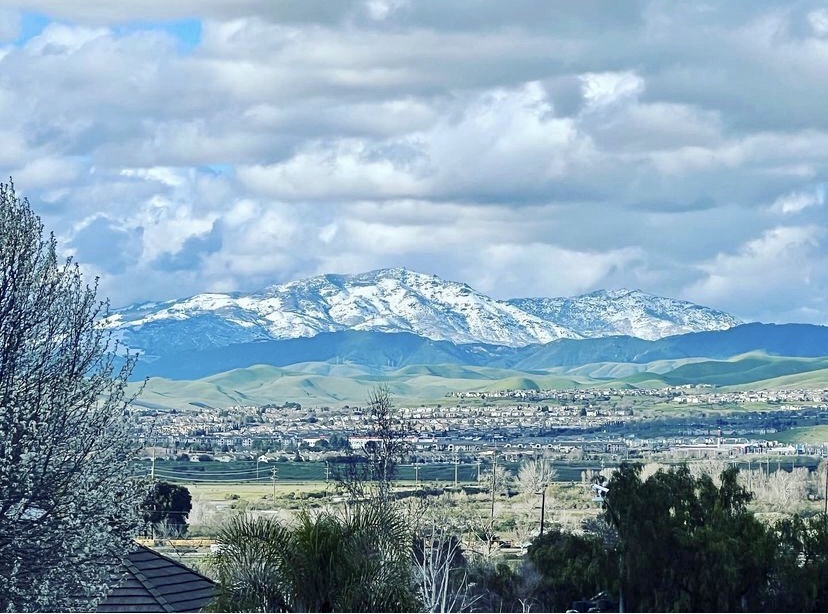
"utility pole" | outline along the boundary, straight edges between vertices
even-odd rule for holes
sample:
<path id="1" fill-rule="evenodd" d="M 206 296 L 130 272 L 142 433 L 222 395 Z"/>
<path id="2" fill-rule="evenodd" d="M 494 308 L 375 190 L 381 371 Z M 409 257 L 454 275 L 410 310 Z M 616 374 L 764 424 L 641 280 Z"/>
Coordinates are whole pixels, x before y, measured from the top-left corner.
<path id="1" fill-rule="evenodd" d="M 455 459 L 454 457 L 455 462 L 454 471 L 454 487 L 457 488 L 458 486 L 458 468 L 459 458 L 457 453 L 455 453 Z"/>
<path id="2" fill-rule="evenodd" d="M 152 449 L 151 474 L 151 481 L 154 482 L 155 480 L 155 464 L 156 456 L 155 447 L 151 445 Z M 155 524 L 154 521 L 151 525 L 151 537 L 153 541 L 153 546 L 155 543 Z"/>
<path id="3" fill-rule="evenodd" d="M 416 464 L 414 464 L 415 482 L 415 486 L 419 485 L 419 466 Z"/>
<path id="4" fill-rule="evenodd" d="M 543 484 L 542 486 L 541 495 L 542 500 L 541 503 L 540 526 L 539 535 L 543 537 L 544 530 L 545 508 L 545 497 L 547 485 Z"/>
<path id="5" fill-rule="evenodd" d="M 328 461 L 325 461 L 325 479 L 326 483 L 329 482 L 330 476 L 330 469 Z"/>
<path id="6" fill-rule="evenodd" d="M 493 464 L 492 468 L 491 489 L 491 523 L 493 527 L 495 504 L 495 481 L 497 465 L 497 454 L 496 449 L 493 453 Z"/>
<path id="7" fill-rule="evenodd" d="M 271 476 L 273 491 L 272 497 L 274 501 L 275 500 L 276 494 L 276 483 L 278 479 L 278 473 L 279 475 L 278 467 L 274 467 L 272 470 Z"/>

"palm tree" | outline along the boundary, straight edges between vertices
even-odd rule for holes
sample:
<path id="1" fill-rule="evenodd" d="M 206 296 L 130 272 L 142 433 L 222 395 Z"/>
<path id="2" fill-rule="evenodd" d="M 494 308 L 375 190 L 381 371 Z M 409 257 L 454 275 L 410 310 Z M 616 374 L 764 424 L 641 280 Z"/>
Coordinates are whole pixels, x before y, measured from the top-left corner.
<path id="1" fill-rule="evenodd" d="M 418 608 L 411 575 L 412 538 L 405 520 L 392 509 L 384 506 L 366 505 L 351 509 L 341 516 L 326 512 L 313 515 L 302 511 L 295 526 L 288 526 L 277 520 L 242 516 L 233 519 L 220 534 L 221 549 L 214 561 L 219 581 L 219 592 L 214 608 L 218 611 L 238 611 L 325 612 L 412 611 Z"/>

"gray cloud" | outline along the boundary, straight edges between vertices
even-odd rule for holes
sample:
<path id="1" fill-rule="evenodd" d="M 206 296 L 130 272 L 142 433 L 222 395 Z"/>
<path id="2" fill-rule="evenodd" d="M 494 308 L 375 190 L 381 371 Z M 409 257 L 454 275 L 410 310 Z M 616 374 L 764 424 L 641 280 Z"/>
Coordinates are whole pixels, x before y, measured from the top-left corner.
<path id="1" fill-rule="evenodd" d="M 153 264 L 163 270 L 173 271 L 198 269 L 204 256 L 218 252 L 222 246 L 221 226 L 215 223 L 209 233 L 201 236 L 191 236 L 185 240 L 181 248 L 174 253 L 164 252 L 159 256 Z"/>
<path id="2" fill-rule="evenodd" d="M 79 262 L 93 262 L 96 267 L 106 273 L 118 274 L 124 273 L 129 266 L 136 264 L 140 256 L 143 228 L 123 228 L 115 221 L 102 216 L 98 216 L 84 224 L 74 235 L 71 245 Z"/>
<path id="3" fill-rule="evenodd" d="M 102 288 L 116 304 L 212 290 L 248 290 L 305 275 L 403 265 L 466 281 L 495 296 L 569 294 L 604 287 L 628 286 L 714 304 L 748 319 L 827 321 L 826 290 L 825 187 L 828 183 L 828 127 L 822 101 L 827 99 L 828 14 L 822 2 L 678 3 L 667 0 L 503 3 L 492 0 L 301 2 L 203 0 L 110 2 L 94 0 L 9 0 L 0 18 L 0 114 L 0 173 L 13 176 L 66 248 L 102 278 Z M 35 11 L 53 19 L 41 32 L 15 43 L 28 22 L 22 11 Z M 182 29 L 181 20 L 199 19 L 198 41 Z"/>

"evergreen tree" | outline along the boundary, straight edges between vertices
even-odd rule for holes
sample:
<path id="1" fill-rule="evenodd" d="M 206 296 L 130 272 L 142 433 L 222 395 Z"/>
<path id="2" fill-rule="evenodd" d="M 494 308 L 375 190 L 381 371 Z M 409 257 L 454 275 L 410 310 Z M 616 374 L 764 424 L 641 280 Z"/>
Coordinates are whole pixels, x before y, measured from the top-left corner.
<path id="1" fill-rule="evenodd" d="M 614 552 L 608 550 L 600 538 L 593 535 L 579 535 L 554 528 L 533 541 L 527 552 L 528 558 L 541 575 L 542 581 L 541 590 L 544 606 L 549 611 L 565 611 L 571 607 L 572 602 L 587 599 L 605 590 L 614 588 L 611 584 L 617 564 L 614 558 Z"/>
<path id="2" fill-rule="evenodd" d="M 828 612 L 828 586 L 825 581 L 828 576 L 828 517 L 823 513 L 808 518 L 797 515 L 784 519 L 777 523 L 774 529 L 778 542 L 778 549 L 767 599 L 767 607 L 769 611 L 789 612 Z"/>
<path id="3" fill-rule="evenodd" d="M 97 323 L 107 307 L 96 299 L 96 287 L 86 285 L 76 264 L 58 261 L 54 236 L 44 237 L 42 224 L 26 200 L 18 197 L 12 184 L 0 186 L 0 611 L 88 610 L 108 593 L 112 570 L 126 550 L 141 519 L 137 508 L 143 494 L 128 480 L 132 451 L 127 424 L 125 386 L 133 361 L 117 359 L 108 335 Z"/>
<path id="4" fill-rule="evenodd" d="M 624 463 L 608 482 L 605 497 L 606 513 L 619 534 L 619 568 L 621 595 L 625 609 L 637 611 L 753 611 L 760 607 L 764 589 L 768 582 L 775 549 L 773 535 L 745 508 L 752 496 L 737 483 L 738 470 L 732 467 L 721 473 L 721 486 L 717 487 L 708 474 L 694 478 L 686 466 L 659 471 L 642 482 L 640 477 L 641 465 Z"/>
<path id="5" fill-rule="evenodd" d="M 162 481 L 156 481 L 150 487 L 143 504 L 144 520 L 158 528 L 167 528 L 175 535 L 182 536 L 188 531 L 187 516 L 192 509 L 192 496 L 186 487 Z"/>

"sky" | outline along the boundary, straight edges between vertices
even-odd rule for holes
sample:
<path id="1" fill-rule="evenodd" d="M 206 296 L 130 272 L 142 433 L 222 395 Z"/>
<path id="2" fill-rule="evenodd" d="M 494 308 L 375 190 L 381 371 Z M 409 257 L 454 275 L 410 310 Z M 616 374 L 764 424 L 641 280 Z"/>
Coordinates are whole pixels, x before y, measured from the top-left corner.
<path id="1" fill-rule="evenodd" d="M 63 254 L 75 258 L 115 306 L 215 292 L 247 291 L 323 273 L 357 273 L 385 267 L 403 267 L 462 282 L 494 297 L 569 296 L 599 289 L 632 288 L 724 309 L 748 321 L 828 323 L 828 2 L 549 0 L 295 0 L 2 0 L 0 15 L 0 175 L 12 180 L 57 238 Z"/>

